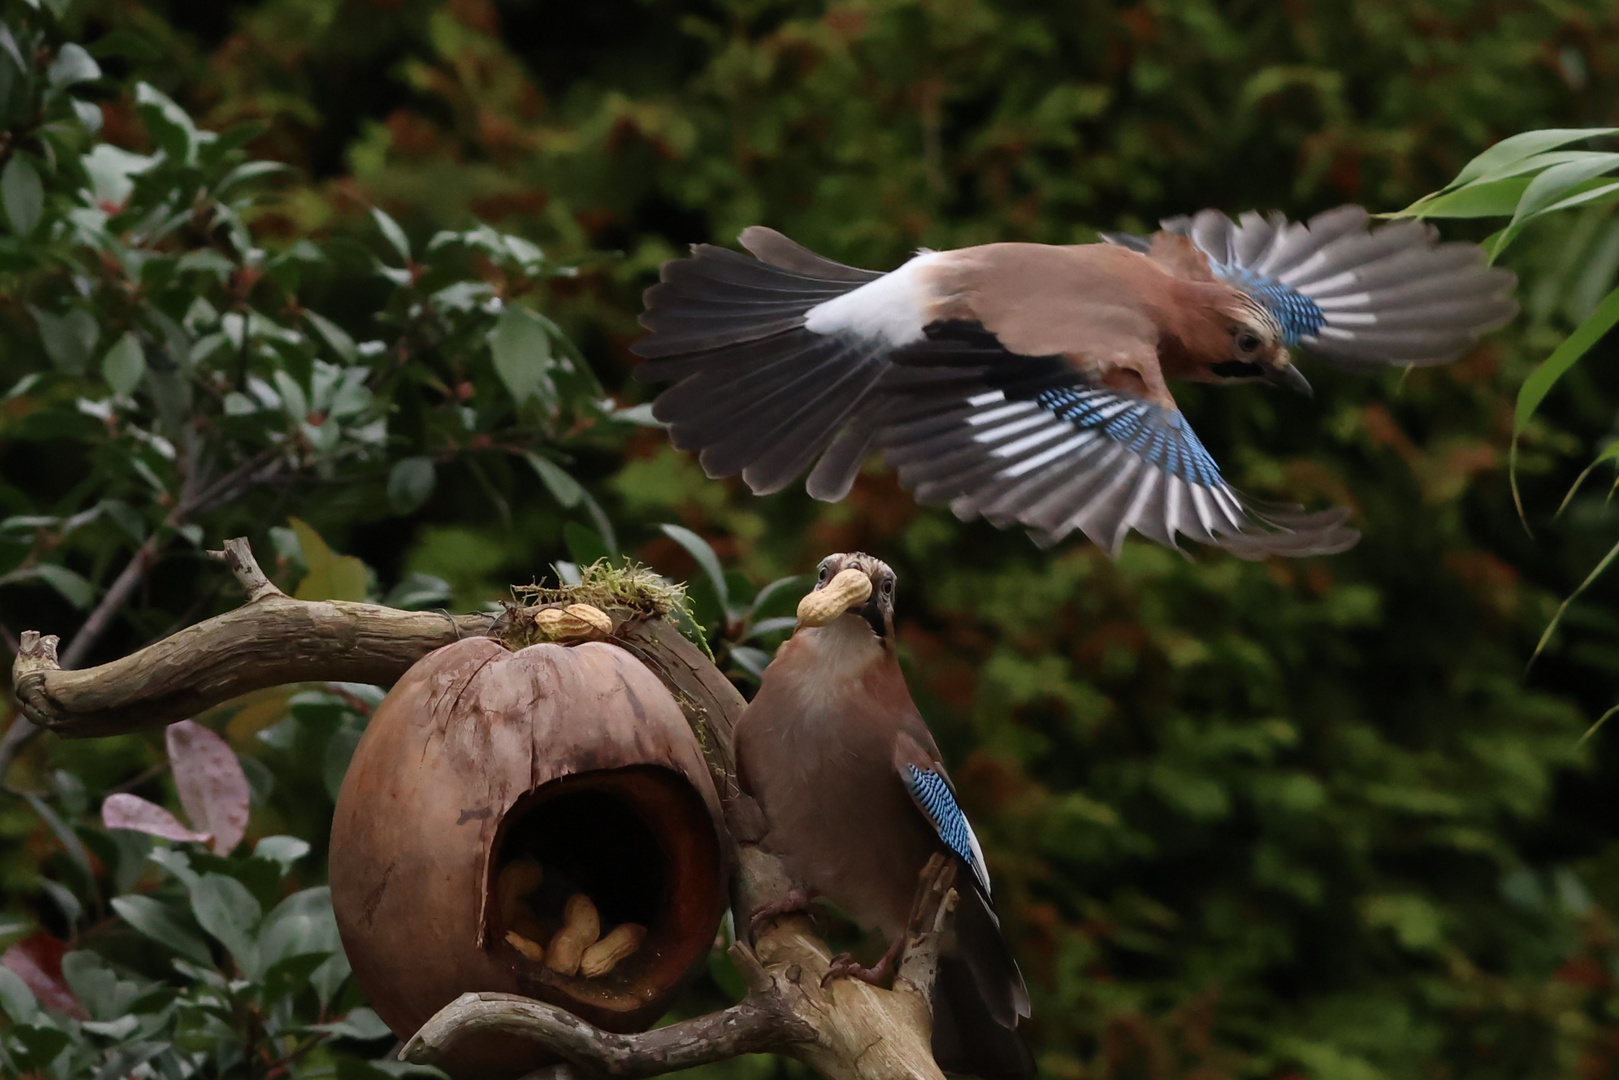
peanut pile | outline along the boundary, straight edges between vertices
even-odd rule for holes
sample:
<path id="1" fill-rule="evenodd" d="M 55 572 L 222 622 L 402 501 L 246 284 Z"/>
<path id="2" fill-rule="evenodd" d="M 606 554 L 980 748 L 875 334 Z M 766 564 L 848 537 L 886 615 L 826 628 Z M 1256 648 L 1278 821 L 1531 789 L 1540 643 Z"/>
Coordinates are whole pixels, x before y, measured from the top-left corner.
<path id="1" fill-rule="evenodd" d="M 595 978 L 608 974 L 613 968 L 638 950 L 647 932 L 641 924 L 623 923 L 601 937 L 600 917 L 595 905 L 585 893 L 571 894 L 564 907 L 561 928 L 549 936 L 548 944 L 539 943 L 547 937 L 545 929 L 532 910 L 527 899 L 544 881 L 544 870 L 538 862 L 526 856 L 509 862 L 499 873 L 496 888 L 496 899 L 507 943 L 530 962 L 541 963 L 558 974 Z"/>

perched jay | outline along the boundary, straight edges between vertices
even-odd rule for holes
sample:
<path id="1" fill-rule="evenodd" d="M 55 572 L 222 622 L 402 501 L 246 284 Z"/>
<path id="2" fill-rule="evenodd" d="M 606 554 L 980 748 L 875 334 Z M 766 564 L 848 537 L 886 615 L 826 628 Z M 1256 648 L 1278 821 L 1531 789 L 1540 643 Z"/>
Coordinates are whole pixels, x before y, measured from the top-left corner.
<path id="1" fill-rule="evenodd" d="M 862 925 L 883 933 L 892 946 L 875 969 L 862 968 L 845 955 L 836 959 L 832 973 L 877 980 L 886 976 L 903 942 L 920 872 L 935 852 L 958 859 L 956 945 L 942 956 L 934 996 L 933 1052 L 942 1069 L 990 1078 L 1032 1076 L 1032 1060 L 1014 1027 L 1029 1012 L 1028 991 L 998 927 L 982 850 L 955 798 L 933 738 L 914 704 L 896 658 L 893 631 L 895 574 L 884 562 L 860 553 L 832 555 L 820 564 L 817 587 L 800 606 L 800 626 L 764 672 L 761 687 L 738 721 L 734 736 L 740 784 L 757 800 L 768 824 L 761 844 L 779 856 L 796 886 L 793 900 L 754 917 L 804 907 L 812 894 L 826 898 Z"/>
<path id="2" fill-rule="evenodd" d="M 1007 243 L 919 254 L 887 275 L 851 268 L 818 256 L 766 227 L 744 229 L 739 240 L 756 258 L 705 244 L 663 268 L 661 282 L 646 292 L 638 379 L 673 383 L 653 405 L 678 448 L 696 452 L 710 477 L 740 473 L 755 493 L 778 491 L 814 462 L 806 487 L 814 497 L 834 502 L 847 494 L 864 459 L 878 449 L 921 502 L 947 502 L 963 520 L 980 514 L 1001 527 L 1019 523 L 1048 545 L 1078 529 L 1113 554 L 1131 529 L 1173 547 L 1178 534 L 1249 557 L 1333 553 L 1356 542 L 1344 508 L 1313 513 L 1247 499 L 1228 484 L 1168 392 L 1169 378 L 1211 383 L 1266 382 L 1310 393 L 1288 350 L 1299 344 L 1336 366 L 1365 371 L 1384 363 L 1430 365 L 1450 360 L 1515 313 L 1512 273 L 1490 268 L 1478 246 L 1439 242 L 1433 226 L 1406 219 L 1371 228 L 1367 211 L 1348 205 L 1296 225 L 1279 215 L 1243 214 L 1237 223 L 1213 210 L 1165 221 L 1154 236 L 1107 235 L 1107 243 L 1067 246 Z"/>

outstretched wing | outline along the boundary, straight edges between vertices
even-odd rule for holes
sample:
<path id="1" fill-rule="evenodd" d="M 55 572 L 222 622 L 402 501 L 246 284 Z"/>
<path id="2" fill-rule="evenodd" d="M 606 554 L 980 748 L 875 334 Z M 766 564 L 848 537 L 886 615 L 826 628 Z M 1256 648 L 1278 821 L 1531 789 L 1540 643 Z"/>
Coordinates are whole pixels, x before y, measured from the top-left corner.
<path id="1" fill-rule="evenodd" d="M 1510 271 L 1490 267 L 1483 249 L 1468 243 L 1441 243 L 1435 226 L 1412 220 L 1396 220 L 1372 228 L 1368 212 L 1357 206 L 1344 206 L 1318 215 L 1305 224 L 1289 222 L 1282 214 L 1243 213 L 1236 222 L 1216 210 L 1161 221 L 1163 231 L 1189 238 L 1207 257 L 1212 272 L 1264 303 L 1280 323 L 1289 345 L 1302 344 L 1325 359 L 1350 369 L 1366 370 L 1382 363 L 1432 365 L 1456 358 L 1484 333 L 1509 321 L 1518 309 L 1511 295 L 1516 279 Z M 1149 238 L 1104 233 L 1106 240 L 1146 253 L 1151 249 Z"/>
<path id="2" fill-rule="evenodd" d="M 1060 357 L 1020 357 L 999 349 L 980 327 L 930 326 L 932 340 L 961 339 L 957 349 L 912 349 L 895 356 L 897 372 L 912 383 L 906 395 L 878 399 L 874 414 L 853 421 L 875 430 L 873 441 L 921 502 L 947 502 L 962 520 L 981 515 L 997 526 L 1024 525 L 1046 546 L 1078 530 L 1114 555 L 1131 529 L 1174 548 L 1179 535 L 1228 549 L 1243 558 L 1334 553 L 1354 545 L 1359 533 L 1344 526 L 1348 511 L 1341 508 L 1308 515 L 1296 507 L 1265 505 L 1247 499 L 1225 481 L 1218 466 L 1180 411 L 1097 383 Z M 997 358 L 982 367 L 965 344 L 972 341 Z"/>

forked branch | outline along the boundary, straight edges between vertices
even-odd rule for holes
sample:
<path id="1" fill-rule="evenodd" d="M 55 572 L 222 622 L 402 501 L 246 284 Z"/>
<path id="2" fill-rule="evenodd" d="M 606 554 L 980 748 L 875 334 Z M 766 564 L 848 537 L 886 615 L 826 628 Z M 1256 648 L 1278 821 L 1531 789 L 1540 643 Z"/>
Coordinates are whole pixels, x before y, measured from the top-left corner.
<path id="1" fill-rule="evenodd" d="M 452 616 L 436 612 L 409 612 L 378 605 L 339 601 L 301 601 L 286 596 L 267 579 L 244 540 L 234 539 L 212 556 L 229 565 L 250 596 L 244 606 L 194 625 L 119 660 L 85 670 L 61 670 L 57 657 L 58 638 L 25 630 L 13 668 L 13 688 L 25 716 L 65 737 L 110 735 L 187 718 L 251 691 L 295 682 L 330 681 L 390 684 L 425 654 L 461 638 L 488 633 L 496 617 L 485 614 Z"/>

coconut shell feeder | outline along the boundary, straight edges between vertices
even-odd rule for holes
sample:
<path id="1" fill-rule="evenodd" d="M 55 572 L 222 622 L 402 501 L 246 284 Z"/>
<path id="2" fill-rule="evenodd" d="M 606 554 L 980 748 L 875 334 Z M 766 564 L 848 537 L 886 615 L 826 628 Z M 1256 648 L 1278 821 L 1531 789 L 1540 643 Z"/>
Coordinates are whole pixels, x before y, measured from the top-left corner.
<path id="1" fill-rule="evenodd" d="M 629 1032 L 649 1028 L 711 948 L 727 901 L 720 804 L 701 748 L 684 713 L 659 678 L 622 648 L 602 641 L 511 648 L 492 637 L 462 640 L 427 655 L 399 680 L 375 713 L 354 754 L 337 802 L 329 854 L 332 897 L 342 940 L 359 984 L 382 1019 L 403 1039 L 463 992 L 494 991 L 521 994 L 562 1007 L 608 1031 Z M 539 1062 L 493 1036 L 452 1063 L 457 1075 L 515 1075 Z"/>

